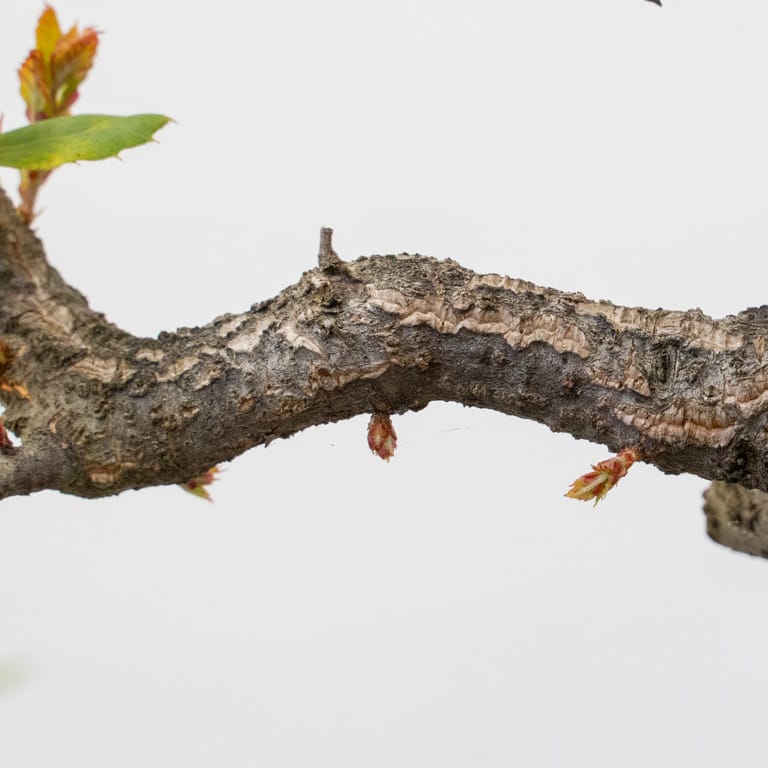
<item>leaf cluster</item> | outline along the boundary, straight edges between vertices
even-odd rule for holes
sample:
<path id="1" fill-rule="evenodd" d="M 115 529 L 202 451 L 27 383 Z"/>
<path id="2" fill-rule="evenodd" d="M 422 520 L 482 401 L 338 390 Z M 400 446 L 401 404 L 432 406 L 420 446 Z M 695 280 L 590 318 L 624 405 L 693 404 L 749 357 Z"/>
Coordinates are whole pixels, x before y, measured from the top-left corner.
<path id="1" fill-rule="evenodd" d="M 84 160 L 98 160 L 118 155 L 121 150 L 149 142 L 156 131 L 168 122 L 170 118 L 155 114 L 143 114 L 124 117 L 98 114 L 71 116 L 70 109 L 77 99 L 80 87 L 91 68 L 98 48 L 99 34 L 94 28 L 88 27 L 81 31 L 76 25 L 63 32 L 54 9 L 46 5 L 38 21 L 34 46 L 19 69 L 20 92 L 25 104 L 29 125 L 0 134 L 0 165 L 21 170 L 19 215 L 29 223 L 34 219 L 37 194 L 53 169 L 63 164 Z"/>

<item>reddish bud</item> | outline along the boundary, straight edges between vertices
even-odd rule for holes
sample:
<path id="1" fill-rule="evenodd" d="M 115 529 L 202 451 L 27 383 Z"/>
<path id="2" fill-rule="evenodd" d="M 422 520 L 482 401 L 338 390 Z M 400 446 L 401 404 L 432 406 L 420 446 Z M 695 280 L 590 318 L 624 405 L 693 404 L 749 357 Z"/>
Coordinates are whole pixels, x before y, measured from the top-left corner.
<path id="1" fill-rule="evenodd" d="M 585 474 L 575 480 L 565 496 L 581 500 L 589 500 L 594 499 L 596 504 L 616 485 L 621 478 L 625 476 L 632 465 L 639 458 L 638 451 L 633 448 L 626 448 L 613 457 L 593 465 L 592 471 Z"/>
<path id="2" fill-rule="evenodd" d="M 205 486 L 210 485 L 216 480 L 215 475 L 220 471 L 217 465 L 203 474 L 196 476 L 184 483 L 179 485 L 181 488 L 198 497 L 212 502 L 212 500 Z"/>
<path id="3" fill-rule="evenodd" d="M 30 52 L 18 71 L 20 82 L 20 92 L 26 105 L 26 115 L 31 124 L 50 118 L 69 115 L 69 110 L 78 97 L 78 88 L 85 78 L 92 65 L 98 46 L 98 33 L 91 27 L 81 31 L 75 26 L 63 34 L 53 7 L 46 5 L 39 19 L 36 31 L 36 46 Z M 23 169 L 21 173 L 19 214 L 26 223 L 31 223 L 35 216 L 35 200 L 40 189 L 52 171 Z"/>
<path id="4" fill-rule="evenodd" d="M 396 448 L 397 437 L 389 416 L 388 414 L 373 414 L 369 422 L 367 438 L 369 447 L 371 451 L 383 459 L 387 461 L 393 456 Z"/>

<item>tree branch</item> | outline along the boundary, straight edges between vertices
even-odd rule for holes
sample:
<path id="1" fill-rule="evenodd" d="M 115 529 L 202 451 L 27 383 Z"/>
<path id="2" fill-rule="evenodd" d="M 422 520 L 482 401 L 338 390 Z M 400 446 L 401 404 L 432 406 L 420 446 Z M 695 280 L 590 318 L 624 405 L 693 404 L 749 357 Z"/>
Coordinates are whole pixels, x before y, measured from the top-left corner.
<path id="1" fill-rule="evenodd" d="M 6 424 L 22 439 L 22 447 L 0 454 L 0 498 L 50 488 L 86 497 L 106 496 L 130 488 L 182 482 L 253 447 L 308 427 L 368 412 L 396 413 L 423 408 L 432 400 L 454 401 L 540 421 L 553 429 L 604 444 L 615 451 L 633 445 L 644 460 L 669 473 L 687 472 L 768 492 L 768 450 L 765 444 L 768 413 L 768 308 L 753 309 L 717 321 L 696 310 L 681 312 L 620 307 L 497 275 L 479 275 L 453 262 L 405 254 L 340 261 L 332 249 L 330 229 L 322 232 L 318 266 L 276 297 L 239 314 L 221 316 L 204 327 L 159 334 L 157 339 L 133 337 L 106 321 L 48 265 L 39 242 L 20 220 L 5 196 L 0 194 L 0 338 L 16 355 L 7 377 L 28 389 L 29 399 L 12 388 L 2 392 Z M 768 527 L 759 544 L 738 549 L 762 554 L 768 551 Z"/>

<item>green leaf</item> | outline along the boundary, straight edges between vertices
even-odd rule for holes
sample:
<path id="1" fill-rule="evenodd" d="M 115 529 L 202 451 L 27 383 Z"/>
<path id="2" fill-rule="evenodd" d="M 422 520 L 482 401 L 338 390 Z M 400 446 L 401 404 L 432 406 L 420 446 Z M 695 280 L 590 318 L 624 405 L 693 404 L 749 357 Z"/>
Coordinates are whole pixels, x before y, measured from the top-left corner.
<path id="1" fill-rule="evenodd" d="M 40 121 L 28 126 L 0 134 L 0 165 L 22 169 L 48 170 L 65 163 L 83 160 L 96 160 L 117 155 L 123 149 L 136 146 L 152 140 L 153 134 L 167 123 L 171 118 L 155 114 L 142 114 L 124 117 L 103 115 L 83 115 L 58 117 Z"/>

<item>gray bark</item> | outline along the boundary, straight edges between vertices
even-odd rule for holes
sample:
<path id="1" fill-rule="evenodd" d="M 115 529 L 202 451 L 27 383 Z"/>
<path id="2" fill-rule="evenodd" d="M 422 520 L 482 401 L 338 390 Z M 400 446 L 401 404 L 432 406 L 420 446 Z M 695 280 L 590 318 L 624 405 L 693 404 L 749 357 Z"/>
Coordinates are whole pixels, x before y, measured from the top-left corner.
<path id="1" fill-rule="evenodd" d="M 89 308 L 87 301 L 48 264 L 42 246 L 0 191 L 0 339 L 15 355 L 0 390 L 7 425 L 22 441 L 21 447 L 0 450 L 0 498 L 51 488 L 89 498 L 160 484 L 180 483 L 251 448 L 305 428 L 369 412 L 396 413 L 423 408 L 432 400 L 454 401 L 540 421 L 551 428 L 618 449 L 635 446 L 643 460 L 668 473 L 692 473 L 719 482 L 707 495 L 709 533 L 721 543 L 754 554 L 768 554 L 768 524 L 763 510 L 768 489 L 768 359 L 768 306 L 713 321 L 698 310 L 683 312 L 621 307 L 498 275 L 479 275 L 454 262 L 404 254 L 341 261 L 332 250 L 329 231 L 322 232 L 319 265 L 277 296 L 238 314 L 220 316 L 207 325 L 143 339 L 126 333 Z"/>

